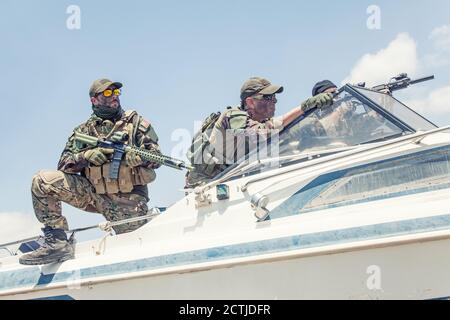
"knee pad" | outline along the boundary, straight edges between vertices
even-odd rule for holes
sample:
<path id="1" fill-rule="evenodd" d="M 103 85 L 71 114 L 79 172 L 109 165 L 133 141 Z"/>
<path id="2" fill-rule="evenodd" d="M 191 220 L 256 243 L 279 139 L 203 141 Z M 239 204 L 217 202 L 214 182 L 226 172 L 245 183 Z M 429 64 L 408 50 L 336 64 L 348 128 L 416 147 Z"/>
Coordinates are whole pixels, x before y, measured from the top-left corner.
<path id="1" fill-rule="evenodd" d="M 45 183 L 48 184 L 54 184 L 54 183 L 63 179 L 64 179 L 64 174 L 60 171 L 46 171 L 42 170 L 44 171 L 40 171 L 37 176 Z"/>

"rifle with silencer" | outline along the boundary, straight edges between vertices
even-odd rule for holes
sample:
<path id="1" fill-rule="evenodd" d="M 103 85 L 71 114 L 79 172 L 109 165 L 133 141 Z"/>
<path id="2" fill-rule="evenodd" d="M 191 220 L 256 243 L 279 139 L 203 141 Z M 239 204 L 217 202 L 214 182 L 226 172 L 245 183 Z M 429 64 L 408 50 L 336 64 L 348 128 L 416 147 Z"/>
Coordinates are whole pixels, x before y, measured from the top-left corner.
<path id="1" fill-rule="evenodd" d="M 110 172 L 110 179 L 116 179 L 118 178 L 120 163 L 124 154 L 129 152 L 133 152 L 139 155 L 144 160 L 159 164 L 180 170 L 186 169 L 192 171 L 194 168 L 183 161 L 166 156 L 158 153 L 132 146 L 125 145 L 124 142 L 129 140 L 129 135 L 124 132 L 115 132 L 110 140 L 101 138 L 94 137 L 74 131 L 74 140 L 89 146 L 113 149 L 114 151 Z"/>
<path id="2" fill-rule="evenodd" d="M 409 77 L 408 77 L 407 73 L 401 73 L 401 74 L 395 77 L 393 77 L 389 83 L 376 86 L 372 88 L 372 90 L 377 91 L 383 91 L 388 90 L 388 92 L 392 93 L 392 92 L 408 88 L 411 85 L 427 81 L 432 80 L 434 79 L 434 75 L 413 80 Z"/>

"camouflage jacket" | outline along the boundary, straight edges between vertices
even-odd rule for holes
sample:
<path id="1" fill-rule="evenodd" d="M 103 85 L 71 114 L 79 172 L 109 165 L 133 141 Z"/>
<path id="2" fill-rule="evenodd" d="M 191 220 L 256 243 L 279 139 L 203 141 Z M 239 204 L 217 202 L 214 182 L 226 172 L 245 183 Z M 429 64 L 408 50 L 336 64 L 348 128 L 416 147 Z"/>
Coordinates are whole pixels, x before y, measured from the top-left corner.
<path id="1" fill-rule="evenodd" d="M 255 147 L 258 142 L 266 139 L 276 131 L 283 129 L 282 118 L 272 118 L 259 122 L 250 118 L 249 114 L 244 110 L 240 108 L 228 108 L 220 117 L 215 124 L 210 136 L 209 143 L 214 146 L 216 156 L 220 158 L 225 159 L 228 163 L 237 161 L 243 156 L 248 153 Z"/>
<path id="2" fill-rule="evenodd" d="M 228 107 L 219 117 L 211 128 L 202 136 L 195 141 L 191 147 L 191 152 L 188 156 L 195 170 L 187 174 L 186 179 L 186 188 L 194 187 L 208 181 L 235 163 L 257 146 L 259 140 L 268 138 L 274 131 L 283 129 L 282 118 L 271 118 L 261 122 L 253 120 L 246 111 L 239 107 Z"/>
<path id="3" fill-rule="evenodd" d="M 230 129 L 233 130 L 243 130 L 248 133 L 260 133 L 258 134 L 267 133 L 271 130 L 283 130 L 282 119 L 278 117 L 267 119 L 262 122 L 259 122 L 250 118 L 249 114 L 246 111 L 239 107 L 235 107 L 233 108 L 229 107 L 221 116 L 216 123 L 215 127 L 219 129 L 226 130 Z"/>
<path id="4" fill-rule="evenodd" d="M 133 114 L 129 119 L 124 111 L 122 118 L 115 122 L 107 120 L 105 121 L 93 114 L 86 122 L 76 127 L 74 130 L 75 131 L 97 137 L 104 137 L 108 135 L 116 124 L 120 121 L 128 122 L 135 124 L 134 134 L 132 138 L 133 145 L 145 149 L 159 152 L 158 138 L 151 124 L 136 113 Z M 83 154 L 86 149 L 81 149 L 79 145 L 74 141 L 74 135 L 72 134 L 69 138 L 63 151 L 58 164 L 58 170 L 72 174 L 82 172 L 89 164 Z M 147 162 L 143 165 L 154 168 L 160 166 Z"/>
<path id="5" fill-rule="evenodd" d="M 121 119 L 114 121 L 104 120 L 93 114 L 86 122 L 76 127 L 74 130 L 75 131 L 97 137 L 105 137 L 113 131 L 123 131 L 121 128 L 132 125 L 133 127 L 133 133 L 130 137 L 131 145 L 153 151 L 160 152 L 158 142 L 158 138 L 151 124 L 133 111 L 128 111 L 123 113 Z M 87 148 L 74 140 L 74 133 L 69 138 L 59 160 L 58 166 L 58 170 L 62 171 L 69 174 L 80 174 L 85 176 L 85 169 L 89 166 L 89 162 L 84 157 L 84 151 L 92 147 Z M 136 186 L 131 193 L 136 193 L 148 198 L 148 189 L 146 185 L 144 186 Z M 153 169 L 157 168 L 161 165 L 148 162 L 144 162 L 142 166 Z"/>

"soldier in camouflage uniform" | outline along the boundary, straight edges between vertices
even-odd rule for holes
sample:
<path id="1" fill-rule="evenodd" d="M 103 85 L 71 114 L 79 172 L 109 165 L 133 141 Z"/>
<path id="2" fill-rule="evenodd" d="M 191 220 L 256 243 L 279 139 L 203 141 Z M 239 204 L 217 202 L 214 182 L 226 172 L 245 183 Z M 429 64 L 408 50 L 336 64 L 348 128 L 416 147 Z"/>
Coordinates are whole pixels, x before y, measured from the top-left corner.
<path id="1" fill-rule="evenodd" d="M 313 108 L 324 108 L 332 105 L 333 97 L 331 93 L 320 93 L 306 100 L 299 106 L 282 116 L 274 118 L 276 101 L 276 94 L 283 93 L 284 87 L 277 85 L 272 85 L 266 78 L 254 77 L 246 81 L 241 88 L 241 105 L 237 107 L 230 107 L 223 113 L 212 114 L 209 118 L 205 120 L 200 131 L 194 138 L 192 146 L 188 152 L 187 156 L 195 170 L 188 173 L 186 177 L 186 188 L 192 188 L 208 182 L 238 160 L 240 155 L 248 154 L 250 146 L 255 145 L 248 142 L 248 138 L 262 137 L 270 135 L 275 131 L 281 131 L 286 126 L 300 116 Z M 246 139 L 235 139 L 238 137 L 246 137 Z M 243 143 L 235 143 L 239 140 Z"/>
<path id="2" fill-rule="evenodd" d="M 73 247 L 67 240 L 66 232 L 69 228 L 66 220 L 61 211 L 61 201 L 85 211 L 102 214 L 108 221 L 116 221 L 147 214 L 147 203 L 149 199 L 147 185 L 156 179 L 155 169 L 160 165 L 144 161 L 136 153 L 126 153 L 121 162 L 118 179 L 109 179 L 109 171 L 111 164 L 112 149 L 94 148 L 76 142 L 73 134 L 69 139 L 59 161 L 58 171 L 41 171 L 32 179 L 32 197 L 35 214 L 39 221 L 44 224 L 45 244 L 37 250 L 20 258 L 20 263 L 28 265 L 37 265 L 64 261 L 74 257 Z M 128 133 L 129 139 L 125 144 L 132 145 L 159 153 L 158 138 L 150 123 L 133 111 L 125 111 L 121 108 L 119 97 L 122 84 L 105 79 L 98 79 L 92 85 L 89 92 L 93 110 L 92 116 L 84 123 L 77 127 L 74 131 L 100 138 L 108 138 L 119 131 Z M 117 234 L 133 231 L 145 224 L 146 220 L 113 227 Z"/>

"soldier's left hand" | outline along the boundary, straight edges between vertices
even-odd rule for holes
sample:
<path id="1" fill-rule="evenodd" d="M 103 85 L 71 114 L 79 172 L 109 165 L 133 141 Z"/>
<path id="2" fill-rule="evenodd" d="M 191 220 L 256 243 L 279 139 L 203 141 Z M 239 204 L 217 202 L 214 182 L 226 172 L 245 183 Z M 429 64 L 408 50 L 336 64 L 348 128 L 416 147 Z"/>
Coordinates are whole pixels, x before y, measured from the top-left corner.
<path id="1" fill-rule="evenodd" d="M 144 162 L 141 157 L 137 154 L 133 152 L 128 152 L 125 157 L 126 163 L 129 167 L 136 167 L 141 166 Z"/>
<path id="2" fill-rule="evenodd" d="M 321 93 L 317 95 L 308 99 L 304 102 L 302 103 L 301 108 L 304 113 L 314 108 L 318 108 L 320 109 L 331 106 L 333 103 L 333 95 L 330 93 Z"/>

